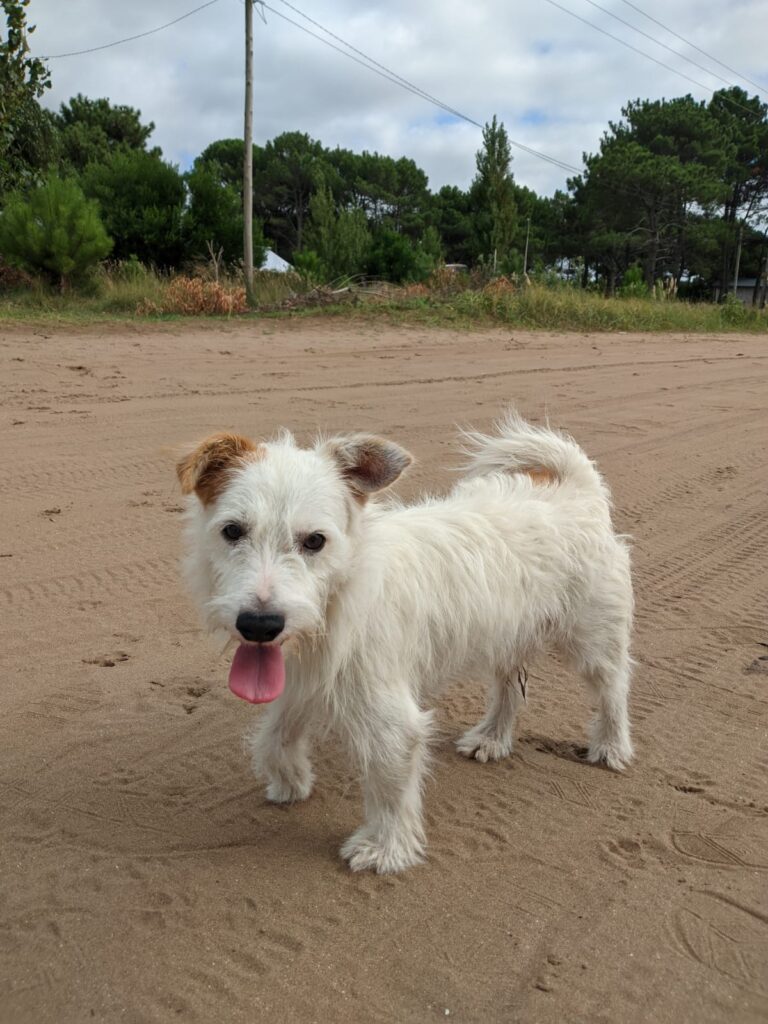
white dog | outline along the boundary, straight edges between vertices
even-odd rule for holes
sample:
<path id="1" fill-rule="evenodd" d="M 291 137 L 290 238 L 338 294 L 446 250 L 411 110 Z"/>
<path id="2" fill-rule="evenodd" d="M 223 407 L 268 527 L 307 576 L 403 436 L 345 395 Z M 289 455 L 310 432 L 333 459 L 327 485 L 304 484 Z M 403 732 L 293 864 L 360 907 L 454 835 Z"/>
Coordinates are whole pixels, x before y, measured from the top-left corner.
<path id="1" fill-rule="evenodd" d="M 441 689 L 451 683 L 483 678 L 491 683 L 487 714 L 457 743 L 460 752 L 481 762 L 503 758 L 512 752 L 516 713 L 524 698 L 524 670 L 544 648 L 555 646 L 585 678 L 597 704 L 588 759 L 620 770 L 632 756 L 627 709 L 630 672 L 629 641 L 633 605 L 627 545 L 612 531 L 608 492 L 594 465 L 572 440 L 509 415 L 494 437 L 466 433 L 468 472 L 446 498 L 429 497 L 409 507 L 369 499 L 396 481 L 413 458 L 389 440 L 360 434 L 322 440 L 309 449 L 299 448 L 288 432 L 269 443 L 254 443 L 238 435 L 220 434 L 207 439 L 178 464 L 178 474 L 188 501 L 186 571 L 210 629 L 222 630 L 239 642 L 228 680 L 234 693 L 252 703 L 271 702 L 250 739 L 255 770 L 267 780 L 267 799 L 280 803 L 307 799 L 314 783 L 309 751 L 314 736 L 332 726 L 362 774 L 366 820 L 340 850 L 351 868 L 395 873 L 421 861 L 424 852 L 421 795 L 432 715 L 427 709 Z"/>

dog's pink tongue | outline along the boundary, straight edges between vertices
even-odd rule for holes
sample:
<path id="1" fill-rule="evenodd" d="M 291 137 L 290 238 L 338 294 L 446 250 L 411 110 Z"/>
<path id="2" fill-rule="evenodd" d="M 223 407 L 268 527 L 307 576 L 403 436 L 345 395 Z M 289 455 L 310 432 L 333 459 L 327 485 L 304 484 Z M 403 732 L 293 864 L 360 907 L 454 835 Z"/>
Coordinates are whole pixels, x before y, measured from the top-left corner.
<path id="1" fill-rule="evenodd" d="M 285 681 L 285 668 L 282 649 L 278 646 L 256 646 L 241 644 L 235 654 L 229 674 L 229 688 L 239 697 L 251 703 L 266 703 L 274 700 L 282 693 Z"/>

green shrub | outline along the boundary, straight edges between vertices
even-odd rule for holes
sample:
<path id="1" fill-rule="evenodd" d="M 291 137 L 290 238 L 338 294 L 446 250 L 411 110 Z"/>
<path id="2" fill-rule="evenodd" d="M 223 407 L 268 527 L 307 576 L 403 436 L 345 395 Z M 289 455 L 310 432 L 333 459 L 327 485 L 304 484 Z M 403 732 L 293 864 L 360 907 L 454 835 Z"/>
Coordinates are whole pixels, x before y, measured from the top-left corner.
<path id="1" fill-rule="evenodd" d="M 721 315 L 723 322 L 727 325 L 732 327 L 745 325 L 748 322 L 750 310 L 732 293 L 727 293 L 721 306 Z"/>
<path id="2" fill-rule="evenodd" d="M 13 265 L 43 276 L 64 290 L 70 282 L 83 278 L 86 272 L 110 252 L 112 244 L 100 219 L 96 202 L 87 200 L 76 181 L 51 175 L 27 194 L 17 192 L 10 196 L 0 218 L 0 254 Z"/>
<path id="3" fill-rule="evenodd" d="M 365 214 L 359 209 L 337 211 L 333 196 L 329 188 L 323 185 L 312 196 L 309 203 L 309 219 L 305 233 L 303 251 L 316 254 L 320 261 L 320 268 L 311 267 L 316 280 L 332 281 L 359 275 L 365 271 L 371 249 L 371 234 Z"/>
<path id="4" fill-rule="evenodd" d="M 623 298 L 646 298 L 650 294 L 648 286 L 645 282 L 643 272 L 641 267 L 634 265 L 627 269 L 623 276 L 621 285 L 618 289 L 619 296 Z"/>
<path id="5" fill-rule="evenodd" d="M 308 249 L 303 249 L 293 253 L 292 258 L 294 267 L 297 273 L 305 280 L 312 283 L 318 283 L 322 281 L 323 277 L 323 262 L 318 254 L 314 250 Z"/>
<path id="6" fill-rule="evenodd" d="M 183 257 L 182 216 L 185 199 L 184 181 L 178 170 L 155 155 L 141 151 L 118 151 L 104 163 L 91 163 L 85 169 L 81 178 L 86 195 L 98 201 L 104 222 L 114 241 L 114 256 L 119 259 L 127 259 L 133 256 L 146 263 L 152 263 L 162 268 L 178 266 Z"/>
<path id="7" fill-rule="evenodd" d="M 429 255 L 416 249 L 407 237 L 385 228 L 375 236 L 367 270 L 372 276 L 396 283 L 420 282 L 426 279 L 433 268 L 433 261 Z"/>
<path id="8" fill-rule="evenodd" d="M 182 233 L 186 259 L 207 258 L 213 252 L 222 251 L 224 265 L 232 265 L 243 258 L 243 206 L 241 197 L 236 187 L 226 182 L 222 169 L 216 161 L 204 161 L 199 157 L 192 170 L 184 176 L 189 193 L 189 200 L 182 216 Z M 260 267 L 265 258 L 267 246 L 260 220 L 253 219 L 253 257 L 255 266 Z"/>

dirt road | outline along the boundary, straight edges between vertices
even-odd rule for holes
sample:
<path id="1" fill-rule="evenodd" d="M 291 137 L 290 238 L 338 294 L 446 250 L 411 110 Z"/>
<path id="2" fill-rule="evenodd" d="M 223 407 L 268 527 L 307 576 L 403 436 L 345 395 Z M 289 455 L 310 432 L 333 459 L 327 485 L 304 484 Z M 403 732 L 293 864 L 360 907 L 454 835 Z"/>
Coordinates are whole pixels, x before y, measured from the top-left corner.
<path id="1" fill-rule="evenodd" d="M 293 323 L 67 329 L 0 328 L 2 714 L 0 722 L 0 1016 L 2 1024 L 109 1022 L 504 1022 L 521 1024 L 762 1022 L 768 1018 L 768 414 L 768 344 L 759 337 L 584 336 L 498 330 L 469 333 L 306 320 Z M 638 758 L 623 777 L 581 761 L 588 709 L 580 684 L 553 661 L 536 666 L 515 755 L 498 766 L 469 763 L 455 754 L 451 740 L 479 717 L 483 686 L 470 680 L 440 703 L 434 774 L 426 795 L 430 862 L 402 877 L 351 876 L 336 855 L 360 817 L 356 780 L 330 745 L 318 756 L 318 789 L 308 804 L 287 810 L 267 805 L 241 750 L 241 734 L 256 712 L 227 691 L 227 661 L 201 632 L 177 574 L 180 499 L 168 447 L 225 427 L 263 436 L 285 423 L 305 437 L 317 428 L 374 430 L 402 441 L 420 460 L 398 491 L 404 497 L 450 484 L 455 421 L 485 427 L 510 399 L 527 415 L 565 426 L 595 456 L 613 488 L 618 528 L 632 534 L 638 609 L 632 711 Z"/>

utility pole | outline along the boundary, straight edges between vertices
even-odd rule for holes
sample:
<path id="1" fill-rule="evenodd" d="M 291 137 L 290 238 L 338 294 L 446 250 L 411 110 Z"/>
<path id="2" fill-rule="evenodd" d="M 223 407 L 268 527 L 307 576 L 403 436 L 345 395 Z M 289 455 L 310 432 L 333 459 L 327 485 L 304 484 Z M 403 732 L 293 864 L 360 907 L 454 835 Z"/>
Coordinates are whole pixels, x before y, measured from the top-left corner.
<path id="1" fill-rule="evenodd" d="M 245 99 L 244 124 L 243 198 L 244 232 L 244 269 L 246 301 L 250 309 L 254 306 L 253 225 L 253 98 L 253 12 L 254 0 L 245 0 Z"/>
<path id="2" fill-rule="evenodd" d="M 525 247 L 524 258 L 524 264 L 523 273 L 524 277 L 527 273 L 528 257 L 529 246 L 530 224 L 530 216 L 527 219 L 527 227 Z"/>

